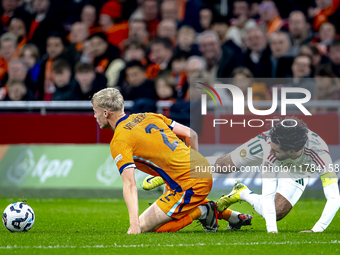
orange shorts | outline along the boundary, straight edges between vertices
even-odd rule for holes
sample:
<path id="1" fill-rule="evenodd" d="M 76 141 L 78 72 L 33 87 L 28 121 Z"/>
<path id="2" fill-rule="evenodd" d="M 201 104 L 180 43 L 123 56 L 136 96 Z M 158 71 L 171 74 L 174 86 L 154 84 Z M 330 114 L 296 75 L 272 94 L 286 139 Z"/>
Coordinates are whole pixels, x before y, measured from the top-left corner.
<path id="1" fill-rule="evenodd" d="M 174 190 L 170 190 L 163 194 L 156 202 L 159 207 L 169 216 L 175 219 L 179 219 L 188 214 L 189 214 L 196 209 L 196 207 L 209 201 L 206 197 L 207 197 L 211 190 L 213 181 L 211 178 L 203 178 L 197 182 L 194 186 L 187 190 L 181 192 L 177 192 Z"/>

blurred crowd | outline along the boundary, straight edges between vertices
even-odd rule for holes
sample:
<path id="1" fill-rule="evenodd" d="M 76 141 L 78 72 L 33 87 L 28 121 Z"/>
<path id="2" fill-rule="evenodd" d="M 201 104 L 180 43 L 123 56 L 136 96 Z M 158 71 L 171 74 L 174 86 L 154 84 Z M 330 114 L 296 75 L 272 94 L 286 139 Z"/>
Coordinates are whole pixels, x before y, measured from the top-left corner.
<path id="1" fill-rule="evenodd" d="M 180 119 L 184 112 L 189 113 L 191 79 L 198 78 L 205 80 L 208 84 L 217 78 L 229 78 L 247 94 L 247 87 L 253 87 L 253 100 L 270 100 L 273 88 L 290 87 L 301 87 L 310 90 L 313 100 L 340 100 L 340 40 L 337 36 L 340 32 L 340 0 L 162 0 L 24 0 L 1 0 L 0 34 L 0 100 L 14 101 L 27 100 L 89 100 L 94 93 L 106 87 L 115 87 L 121 91 L 125 100 L 131 100 L 135 102 L 133 111 L 155 111 L 157 100 L 169 100 L 175 104 L 171 109 L 173 115 Z M 288 95 L 292 98 L 300 98 L 300 93 Z M 257 78 L 272 78 L 259 83 Z M 313 111 L 321 112 L 326 110 L 320 108 Z M 227 93 L 223 96 L 227 99 L 231 97 Z"/>

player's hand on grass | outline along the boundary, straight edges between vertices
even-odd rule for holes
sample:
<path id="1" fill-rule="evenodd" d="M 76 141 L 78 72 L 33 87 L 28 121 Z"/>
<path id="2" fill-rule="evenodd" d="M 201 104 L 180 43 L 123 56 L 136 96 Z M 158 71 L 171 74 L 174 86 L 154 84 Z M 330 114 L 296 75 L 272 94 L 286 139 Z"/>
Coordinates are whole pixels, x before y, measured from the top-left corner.
<path id="1" fill-rule="evenodd" d="M 141 230 L 139 225 L 135 225 L 134 227 L 133 225 L 131 226 L 130 227 L 127 233 L 128 234 L 137 234 L 141 233 Z"/>
<path id="2" fill-rule="evenodd" d="M 299 232 L 301 233 L 311 233 L 315 231 L 312 230 L 306 230 L 304 231 Z"/>

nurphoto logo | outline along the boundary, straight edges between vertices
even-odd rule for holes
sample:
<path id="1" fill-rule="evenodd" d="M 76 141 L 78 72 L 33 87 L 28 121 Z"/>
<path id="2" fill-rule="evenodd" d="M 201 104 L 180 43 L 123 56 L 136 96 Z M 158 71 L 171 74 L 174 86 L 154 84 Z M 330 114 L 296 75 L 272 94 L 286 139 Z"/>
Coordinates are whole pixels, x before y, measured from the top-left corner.
<path id="1" fill-rule="evenodd" d="M 285 117 L 287 110 L 287 105 L 294 105 L 305 115 L 312 115 L 305 107 L 303 104 L 311 100 L 311 92 L 304 88 L 282 87 L 280 93 L 281 99 L 280 101 L 281 115 Z M 212 93 L 208 89 L 212 91 L 220 101 L 220 105 L 223 106 L 221 98 L 215 89 L 228 89 L 232 97 L 233 107 L 232 115 L 245 115 L 245 96 L 240 88 L 231 84 L 215 84 L 214 87 L 198 81 L 197 83 L 206 87 L 207 88 L 196 87 L 206 92 L 213 100 L 217 107 L 217 103 Z M 277 109 L 279 103 L 278 96 L 278 88 L 274 87 L 272 90 L 272 104 L 270 109 L 255 109 L 253 102 L 253 92 L 252 87 L 247 87 L 247 97 L 248 109 L 252 114 L 260 116 L 265 116 L 273 114 Z M 251 119 L 246 122 L 246 119 L 242 122 L 233 122 L 233 120 L 219 119 L 213 119 L 213 126 L 230 123 L 231 128 L 234 125 L 242 125 L 245 127 L 247 123 L 249 127 L 262 127 L 264 124 L 264 120 L 258 119 Z M 201 94 L 201 115 L 207 115 L 207 94 Z M 304 95 L 304 98 L 292 99 L 287 98 L 288 93 L 300 93 Z M 280 121 L 279 119 L 266 119 L 265 121 L 270 121 L 273 127 L 275 121 Z M 280 122 L 285 126 L 284 121 L 291 121 L 295 122 L 295 126 L 297 125 L 296 121 L 292 119 L 285 119 Z"/>

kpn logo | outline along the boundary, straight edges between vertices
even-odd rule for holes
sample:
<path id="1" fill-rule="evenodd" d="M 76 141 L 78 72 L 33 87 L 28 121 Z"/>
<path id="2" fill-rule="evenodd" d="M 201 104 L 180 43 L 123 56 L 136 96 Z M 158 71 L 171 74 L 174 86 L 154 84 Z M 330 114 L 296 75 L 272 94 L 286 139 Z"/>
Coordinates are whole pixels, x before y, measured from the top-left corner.
<path id="1" fill-rule="evenodd" d="M 229 90 L 232 97 L 233 115 L 245 115 L 245 97 L 242 90 L 237 86 L 230 84 L 214 84 L 213 87 L 207 84 L 200 82 L 196 82 L 205 88 L 196 86 L 197 88 L 206 92 L 213 100 L 217 107 L 217 103 L 212 93 L 213 92 L 220 101 L 221 106 L 223 106 L 221 99 L 216 89 L 224 89 Z M 287 105 L 294 105 L 305 115 L 312 115 L 305 107 L 303 104 L 311 100 L 311 92 L 304 88 L 282 87 L 280 90 L 281 95 L 280 106 L 282 116 L 287 116 Z M 260 116 L 265 116 L 273 114 L 277 109 L 279 103 L 278 98 L 278 88 L 274 87 L 272 90 L 272 106 L 268 109 L 255 109 L 253 102 L 253 91 L 252 87 L 247 87 L 247 107 L 252 114 Z M 231 127 L 237 124 L 242 124 L 245 128 L 246 124 L 251 127 L 262 127 L 264 124 L 264 120 L 258 119 L 253 119 L 246 121 L 244 118 L 243 122 L 233 122 L 233 120 L 219 119 L 213 119 L 213 126 L 230 123 Z M 207 115 L 207 94 L 201 94 L 201 115 Z M 291 93 L 301 93 L 304 97 L 291 99 L 287 96 Z M 281 121 L 278 119 L 266 119 L 265 121 L 271 121 L 273 127 L 275 121 Z M 287 118 L 282 121 L 284 126 L 284 121 L 290 121 L 297 122 L 292 119 L 287 119 Z M 253 124 L 258 122 L 258 125 Z"/>

